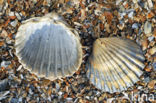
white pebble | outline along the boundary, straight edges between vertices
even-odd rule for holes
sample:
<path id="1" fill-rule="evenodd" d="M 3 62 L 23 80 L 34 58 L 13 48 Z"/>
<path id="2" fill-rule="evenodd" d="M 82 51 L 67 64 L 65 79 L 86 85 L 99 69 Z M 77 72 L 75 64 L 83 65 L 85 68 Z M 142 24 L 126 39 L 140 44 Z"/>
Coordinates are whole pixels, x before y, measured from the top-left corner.
<path id="1" fill-rule="evenodd" d="M 14 12 L 11 12 L 7 15 L 11 16 L 14 16 Z"/>
<path id="2" fill-rule="evenodd" d="M 20 71 L 22 69 L 22 65 L 20 65 L 17 70 L 18 71 Z"/>
<path id="3" fill-rule="evenodd" d="M 18 20 L 21 20 L 21 18 L 20 14 L 16 12 L 15 14 Z"/>
<path id="4" fill-rule="evenodd" d="M 72 98 L 66 98 L 67 102 L 73 101 L 72 100 Z"/>
<path id="5" fill-rule="evenodd" d="M 134 12 L 133 11 L 129 13 L 128 16 L 129 18 L 133 19 L 133 16 Z"/>
<path id="6" fill-rule="evenodd" d="M 146 20 L 144 27 L 144 33 L 147 34 L 151 33 L 152 29 L 151 23 L 147 21 Z"/>
<path id="7" fill-rule="evenodd" d="M 10 23 L 12 25 L 10 26 L 16 27 L 16 26 L 18 22 L 19 21 L 15 20 Z"/>
<path id="8" fill-rule="evenodd" d="M 153 8 L 153 4 L 151 0 L 147 0 L 148 2 L 148 4 L 149 8 Z"/>
<path id="9" fill-rule="evenodd" d="M 133 29 L 138 29 L 138 24 L 136 23 L 135 22 L 132 26 Z"/>

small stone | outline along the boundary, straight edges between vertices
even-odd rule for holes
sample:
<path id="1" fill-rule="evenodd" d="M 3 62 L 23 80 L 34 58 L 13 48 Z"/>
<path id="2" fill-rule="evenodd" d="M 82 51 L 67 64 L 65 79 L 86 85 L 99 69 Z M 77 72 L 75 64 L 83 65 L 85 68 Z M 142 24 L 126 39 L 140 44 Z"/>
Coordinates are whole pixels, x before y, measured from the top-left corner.
<path id="1" fill-rule="evenodd" d="M 11 12 L 7 15 L 11 16 L 14 16 L 14 12 Z"/>
<path id="2" fill-rule="evenodd" d="M 133 19 L 133 16 L 134 12 L 133 11 L 129 13 L 128 16 L 129 18 Z"/>
<path id="3" fill-rule="evenodd" d="M 2 30 L 1 36 L 3 37 L 7 37 L 8 34 L 6 30 Z"/>
<path id="4" fill-rule="evenodd" d="M 153 68 L 156 72 L 156 62 L 154 62 L 153 64 Z"/>
<path id="5" fill-rule="evenodd" d="M 5 68 L 9 66 L 11 63 L 10 61 L 2 61 L 1 63 L 1 67 L 5 67 Z"/>
<path id="6" fill-rule="evenodd" d="M 152 55 L 156 54 L 156 46 L 152 47 L 149 51 L 150 55 Z"/>
<path id="7" fill-rule="evenodd" d="M 138 88 L 139 90 L 143 88 L 142 86 L 138 86 Z"/>
<path id="8" fill-rule="evenodd" d="M 18 100 L 18 102 L 22 102 L 22 98 L 21 96 Z"/>
<path id="9" fill-rule="evenodd" d="M 138 24 L 136 23 L 135 22 L 132 26 L 133 29 L 138 29 Z"/>
<path id="10" fill-rule="evenodd" d="M 139 1 L 137 0 L 131 0 L 134 2 L 132 3 L 137 3 Z"/>
<path id="11" fill-rule="evenodd" d="M 147 15 L 148 20 L 149 19 L 155 16 L 156 15 L 152 12 L 149 12 Z"/>
<path id="12" fill-rule="evenodd" d="M 73 99 L 69 97 L 67 98 L 66 99 L 67 102 L 72 102 Z"/>
<path id="13" fill-rule="evenodd" d="M 149 82 L 148 85 L 149 90 L 150 89 L 154 89 L 155 83 L 156 85 L 156 80 L 153 80 Z"/>
<path id="14" fill-rule="evenodd" d="M 59 90 L 60 88 L 60 86 L 57 82 L 56 84 L 56 90 Z"/>
<path id="15" fill-rule="evenodd" d="M 64 93 L 60 91 L 61 92 L 58 92 L 59 97 L 60 96 Z"/>
<path id="16" fill-rule="evenodd" d="M 29 94 L 32 94 L 30 95 L 34 94 L 30 88 L 29 90 Z"/>
<path id="17" fill-rule="evenodd" d="M 148 37 L 148 39 L 151 43 L 151 41 L 155 39 L 153 38 L 155 37 L 152 36 Z"/>
<path id="18" fill-rule="evenodd" d="M 152 0 L 147 0 L 149 8 L 153 8 L 153 5 Z"/>
<path id="19" fill-rule="evenodd" d="M 49 79 L 45 79 L 42 81 L 42 85 L 41 86 L 45 87 L 49 85 L 51 82 Z"/>
<path id="20" fill-rule="evenodd" d="M 84 97 L 89 100 L 90 100 L 90 97 L 88 96 Z"/>
<path id="21" fill-rule="evenodd" d="M 141 40 L 142 49 L 143 51 L 147 49 L 148 47 L 148 39 L 147 38 L 143 38 L 145 39 Z"/>
<path id="22" fill-rule="evenodd" d="M 21 74 L 20 73 L 20 78 L 23 79 L 24 79 L 23 75 Z"/>
<path id="23" fill-rule="evenodd" d="M 152 28 L 151 23 L 147 21 L 146 21 L 144 25 L 144 33 L 148 36 L 152 34 L 150 34 L 152 30 Z"/>
<path id="24" fill-rule="evenodd" d="M 20 65 L 17 69 L 17 71 L 20 71 L 22 69 L 22 65 Z"/>
<path id="25" fill-rule="evenodd" d="M 16 98 L 12 98 L 10 102 L 13 103 L 18 103 L 18 99 Z"/>
<path id="26" fill-rule="evenodd" d="M 16 27 L 16 26 L 18 22 L 19 21 L 15 20 L 10 23 L 12 25 L 10 26 Z"/>
<path id="27" fill-rule="evenodd" d="M 147 66 L 145 69 L 146 72 L 151 72 L 152 69 L 151 66 Z"/>
<path id="28" fill-rule="evenodd" d="M 150 79 L 149 77 L 145 77 L 144 79 L 145 83 L 147 83 L 151 80 Z"/>
<path id="29" fill-rule="evenodd" d="M 6 97 L 7 99 L 7 95 L 11 92 L 9 91 L 3 91 L 5 92 L 0 92 L 0 101 L 5 99 Z"/>
<path id="30" fill-rule="evenodd" d="M 5 44 L 4 41 L 0 41 L 0 47 L 4 45 Z"/>
<path id="31" fill-rule="evenodd" d="M 15 14 L 18 20 L 21 20 L 21 18 L 20 14 L 16 12 Z"/>

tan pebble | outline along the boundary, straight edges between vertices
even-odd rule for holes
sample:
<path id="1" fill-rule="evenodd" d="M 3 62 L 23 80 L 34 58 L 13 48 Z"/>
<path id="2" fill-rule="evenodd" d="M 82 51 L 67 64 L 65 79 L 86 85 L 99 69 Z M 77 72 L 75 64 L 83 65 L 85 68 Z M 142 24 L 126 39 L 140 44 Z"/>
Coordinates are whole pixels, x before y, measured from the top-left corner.
<path id="1" fill-rule="evenodd" d="M 3 30 L 1 34 L 2 37 L 7 37 L 8 34 L 6 30 Z"/>
<path id="2" fill-rule="evenodd" d="M 151 41 L 149 45 L 152 47 L 155 45 L 155 41 Z"/>
<path id="3" fill-rule="evenodd" d="M 153 34 L 156 39 L 156 28 L 154 28 Z"/>
<path id="4" fill-rule="evenodd" d="M 52 82 L 48 79 L 44 79 L 42 82 L 42 86 L 46 86 L 50 84 Z"/>
<path id="5" fill-rule="evenodd" d="M 141 40 L 142 50 L 146 50 L 148 47 L 148 39 L 146 38 L 142 40 L 142 42 Z"/>
<path id="6" fill-rule="evenodd" d="M 151 67 L 146 67 L 145 70 L 147 72 L 151 72 L 152 67 L 151 69 Z"/>
<path id="7" fill-rule="evenodd" d="M 156 80 L 152 80 L 152 81 L 148 83 L 148 88 L 150 89 L 154 89 L 155 83 L 156 85 Z"/>
<path id="8" fill-rule="evenodd" d="M 0 47 L 4 45 L 4 41 L 0 41 Z"/>
<path id="9" fill-rule="evenodd" d="M 25 91 L 23 95 L 21 96 L 26 97 L 27 97 L 27 93 Z"/>
<path id="10" fill-rule="evenodd" d="M 151 12 L 147 14 L 147 18 L 149 19 L 155 16 L 153 12 Z"/>
<path id="11" fill-rule="evenodd" d="M 156 55 L 154 58 L 154 62 L 156 62 Z"/>
<path id="12" fill-rule="evenodd" d="M 47 92 L 48 95 L 50 96 L 52 92 L 52 89 L 50 87 Z"/>
<path id="13" fill-rule="evenodd" d="M 149 52 L 152 56 L 153 55 L 156 53 L 156 46 L 155 46 L 153 47 L 149 50 Z"/>

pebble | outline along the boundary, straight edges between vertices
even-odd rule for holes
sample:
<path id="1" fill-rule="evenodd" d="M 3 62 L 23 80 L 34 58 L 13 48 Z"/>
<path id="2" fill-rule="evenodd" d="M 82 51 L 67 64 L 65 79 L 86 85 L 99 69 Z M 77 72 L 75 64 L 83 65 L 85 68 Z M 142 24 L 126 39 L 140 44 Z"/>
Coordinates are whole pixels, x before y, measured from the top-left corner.
<path id="1" fill-rule="evenodd" d="M 142 49 L 143 51 L 147 49 L 148 47 L 148 40 L 149 39 L 145 38 L 141 40 Z"/>
<path id="2" fill-rule="evenodd" d="M 156 80 L 153 80 L 149 82 L 148 85 L 149 90 L 150 89 L 154 89 L 155 83 L 156 85 Z"/>
<path id="3" fill-rule="evenodd" d="M 132 26 L 133 29 L 138 29 L 138 24 L 136 23 L 135 22 Z"/>
<path id="4" fill-rule="evenodd" d="M 22 65 L 20 65 L 17 69 L 17 71 L 20 71 L 22 69 Z"/>
<path id="5" fill-rule="evenodd" d="M 134 2 L 132 3 L 137 3 L 139 1 L 137 0 L 131 0 Z"/>
<path id="6" fill-rule="evenodd" d="M 140 91 L 143 87 L 142 86 L 138 86 L 138 88 Z"/>
<path id="7" fill-rule="evenodd" d="M 56 84 L 56 90 L 58 91 L 60 88 L 60 86 L 57 82 Z"/>
<path id="8" fill-rule="evenodd" d="M 11 63 L 11 61 L 2 61 L 0 66 L 2 67 L 6 67 L 5 68 L 9 66 Z"/>
<path id="9" fill-rule="evenodd" d="M 0 0 L 0 13 L 2 11 L 2 7 L 3 7 L 4 0 Z"/>
<path id="10" fill-rule="evenodd" d="M 15 26 L 19 23 L 17 22 L 19 21 L 15 20 L 10 23 L 12 25 L 10 26 L 17 27 Z"/>
<path id="11" fill-rule="evenodd" d="M 90 97 L 88 96 L 84 97 L 89 100 L 90 100 Z"/>
<path id="12" fill-rule="evenodd" d="M 15 12 L 15 14 L 18 20 L 21 20 L 21 17 L 19 13 Z"/>
<path id="13" fill-rule="evenodd" d="M 73 99 L 69 97 L 67 98 L 66 99 L 67 102 L 71 102 Z"/>
<path id="14" fill-rule="evenodd" d="M 8 84 L 8 79 L 6 78 L 7 79 L 0 80 L 0 92 L 5 90 L 7 88 Z"/>
<path id="15" fill-rule="evenodd" d="M 1 35 L 1 36 L 5 38 L 5 36 L 6 38 L 8 34 L 6 30 L 3 29 Z"/>
<path id="16" fill-rule="evenodd" d="M 150 55 L 152 55 L 156 54 L 156 46 L 152 47 L 149 51 Z"/>
<path id="17" fill-rule="evenodd" d="M 18 99 L 16 98 L 12 98 L 10 102 L 13 103 L 18 103 Z"/>
<path id="18" fill-rule="evenodd" d="M 145 77 L 144 80 L 147 84 L 150 80 L 150 78 L 149 77 Z"/>
<path id="19" fill-rule="evenodd" d="M 153 4 L 151 0 L 147 0 L 148 2 L 148 4 L 149 8 L 153 8 Z"/>
<path id="20" fill-rule="evenodd" d="M 133 16 L 134 12 L 132 10 L 128 15 L 129 18 L 133 19 Z"/>
<path id="21" fill-rule="evenodd" d="M 22 98 L 21 96 L 18 100 L 18 102 L 22 102 Z"/>
<path id="22" fill-rule="evenodd" d="M 155 37 L 152 36 L 148 37 L 148 39 L 151 43 L 151 41 L 155 39 L 153 38 Z"/>
<path id="23" fill-rule="evenodd" d="M 154 62 L 153 64 L 153 68 L 156 72 L 156 62 Z"/>
<path id="24" fill-rule="evenodd" d="M 150 22 L 146 21 L 144 25 L 144 33 L 148 36 L 149 36 L 152 30 L 152 27 Z"/>
<path id="25" fill-rule="evenodd" d="M 10 92 L 11 91 L 3 91 L 5 92 L 0 92 L 0 100 L 1 100 L 5 99 Z"/>
<path id="26" fill-rule="evenodd" d="M 14 12 L 11 12 L 7 15 L 11 16 L 14 16 Z"/>

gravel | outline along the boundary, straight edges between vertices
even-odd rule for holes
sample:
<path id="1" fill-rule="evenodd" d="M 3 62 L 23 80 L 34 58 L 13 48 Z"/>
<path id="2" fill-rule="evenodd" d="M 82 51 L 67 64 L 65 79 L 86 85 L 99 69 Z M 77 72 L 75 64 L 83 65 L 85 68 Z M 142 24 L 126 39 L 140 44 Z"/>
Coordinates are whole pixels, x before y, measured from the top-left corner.
<path id="1" fill-rule="evenodd" d="M 131 98 L 134 97 L 140 96 L 143 94 L 154 95 L 156 92 L 155 88 L 156 82 L 156 51 L 155 47 L 156 43 L 156 0 L 51 0 L 0 0 L 0 83 L 1 81 L 8 79 L 7 88 L 1 89 L 0 94 L 0 103 L 15 103 L 20 102 L 24 103 L 31 102 L 54 102 L 83 103 L 85 102 L 90 103 L 105 103 L 118 102 L 125 103 L 136 102 L 137 98 Z M 14 46 L 16 33 L 21 22 L 32 17 L 39 17 L 53 11 L 60 13 L 65 19 L 71 27 L 77 30 L 80 36 L 83 47 L 83 52 L 85 56 L 82 64 L 80 69 L 72 76 L 52 81 L 50 81 L 44 78 L 40 78 L 30 72 L 22 67 L 17 58 L 15 54 Z M 112 37 L 110 36 L 124 37 L 135 41 L 140 44 L 146 59 L 145 62 L 146 67 L 143 71 L 143 75 L 140 77 L 140 81 L 126 91 L 119 93 L 109 94 L 111 93 L 105 93 L 99 90 L 92 85 L 86 77 L 86 69 L 85 71 L 86 62 L 91 53 L 93 41 L 97 38 L 102 37 Z M 145 100 L 142 102 L 149 102 L 156 103 L 152 98 L 151 100 Z"/>

